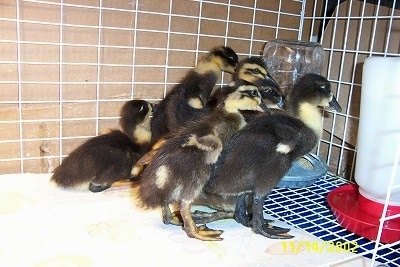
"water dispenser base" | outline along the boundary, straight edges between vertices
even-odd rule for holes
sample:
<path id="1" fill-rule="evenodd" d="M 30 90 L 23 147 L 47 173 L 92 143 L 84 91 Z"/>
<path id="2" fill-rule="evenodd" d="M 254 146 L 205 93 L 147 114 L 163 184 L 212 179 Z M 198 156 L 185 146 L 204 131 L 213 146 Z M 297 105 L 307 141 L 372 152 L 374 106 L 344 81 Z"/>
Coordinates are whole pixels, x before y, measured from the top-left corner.
<path id="1" fill-rule="evenodd" d="M 350 231 L 371 240 L 376 240 L 378 232 L 380 216 L 373 215 L 364 211 L 360 207 L 358 199 L 359 199 L 359 193 L 358 186 L 354 184 L 348 184 L 336 188 L 329 193 L 327 197 L 328 202 L 339 224 Z M 381 235 L 380 242 L 385 243 L 392 243 L 400 240 L 400 218 L 396 218 L 394 219 L 388 220 L 384 223 Z"/>

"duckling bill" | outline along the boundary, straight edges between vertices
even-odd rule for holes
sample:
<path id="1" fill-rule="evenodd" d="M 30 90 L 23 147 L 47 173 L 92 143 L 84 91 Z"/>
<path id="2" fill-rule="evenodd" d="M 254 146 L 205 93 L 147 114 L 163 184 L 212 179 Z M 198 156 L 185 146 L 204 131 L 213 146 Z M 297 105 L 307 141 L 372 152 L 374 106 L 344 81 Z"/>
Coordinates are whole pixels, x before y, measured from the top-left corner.
<path id="1" fill-rule="evenodd" d="M 190 209 L 193 202 L 200 193 L 209 178 L 212 166 L 217 160 L 225 144 L 237 131 L 245 126 L 246 123 L 239 110 L 254 110 L 263 104 L 257 87 L 244 81 L 237 81 L 234 85 L 223 91 L 228 93 L 220 99 L 215 110 L 206 116 L 193 122 L 174 135 L 161 146 L 141 175 L 141 181 L 139 189 L 139 199 L 143 206 L 149 208 L 162 207 L 162 220 L 166 224 L 175 222 L 169 206 L 172 203 L 178 203 L 180 212 L 183 222 L 183 227 L 188 236 L 202 240 L 221 240 L 222 231 L 209 229 L 205 227 L 197 227 L 192 218 Z"/>
<path id="2" fill-rule="evenodd" d="M 108 133 L 94 137 L 85 142 L 70 153 L 55 170 L 51 178 L 59 187 L 66 188 L 80 188 L 83 186 L 94 192 L 100 192 L 110 187 L 115 181 L 131 178 L 132 174 L 132 165 L 145 153 L 149 150 L 150 146 L 151 136 L 150 131 L 141 125 L 150 115 L 152 111 L 152 105 L 146 101 L 140 100 L 132 100 L 124 104 L 120 113 L 121 116 L 120 123 L 122 130 L 113 130 Z"/>

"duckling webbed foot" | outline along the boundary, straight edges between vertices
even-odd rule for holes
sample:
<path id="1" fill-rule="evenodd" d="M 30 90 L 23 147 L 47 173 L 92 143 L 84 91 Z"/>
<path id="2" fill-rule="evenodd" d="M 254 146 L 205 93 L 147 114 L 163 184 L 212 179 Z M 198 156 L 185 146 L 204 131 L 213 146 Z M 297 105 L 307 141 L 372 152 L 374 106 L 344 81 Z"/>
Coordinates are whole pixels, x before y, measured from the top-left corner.
<path id="1" fill-rule="evenodd" d="M 165 204 L 165 205 L 161 207 L 162 211 L 162 220 L 164 224 L 170 224 L 174 225 L 181 226 L 183 225 L 183 221 L 182 216 L 181 216 L 179 211 L 176 211 L 172 213 L 170 209 L 168 204 Z"/>
<path id="2" fill-rule="evenodd" d="M 216 221 L 226 219 L 233 219 L 234 217 L 234 213 L 232 212 L 219 211 L 215 212 L 207 212 L 196 210 L 191 214 L 193 219 L 196 224 L 205 224 Z M 166 224 L 171 224 L 181 226 L 183 225 L 183 220 L 181 215 L 179 211 L 175 211 L 168 215 L 169 214 L 163 215 L 163 222 Z"/>
<path id="3" fill-rule="evenodd" d="M 295 237 L 287 233 L 291 230 L 290 229 L 273 226 L 268 223 L 265 223 L 265 220 L 263 216 L 263 202 L 264 198 L 259 195 L 255 195 L 253 199 L 253 218 L 251 221 L 251 227 L 253 232 L 264 236 L 268 238 L 275 239 L 289 239 Z M 244 213 L 241 210 L 240 213 Z"/>
<path id="4" fill-rule="evenodd" d="M 195 216 L 194 220 L 196 224 L 204 224 L 200 226 L 194 226 L 197 228 L 192 228 L 188 231 L 184 228 L 190 238 L 195 238 L 206 241 L 210 241 L 223 240 L 220 236 L 223 232 L 222 230 L 215 230 L 208 228 L 205 224 L 206 222 L 210 222 L 218 220 L 219 216 L 215 217 L 213 213 L 202 212 L 200 211 L 193 212 L 200 217 Z M 170 224 L 179 226 L 183 226 L 183 220 L 181 215 L 179 211 L 172 212 L 168 216 L 168 210 L 170 209 L 162 208 L 167 211 L 164 216 L 164 211 L 163 213 L 163 220 L 164 224 Z M 232 218 L 232 214 L 231 216 L 230 218 Z"/>
<path id="5" fill-rule="evenodd" d="M 89 183 L 89 190 L 94 193 L 100 192 L 105 190 L 111 187 L 111 184 L 98 184 L 92 181 L 92 182 Z"/>
<path id="6" fill-rule="evenodd" d="M 287 233 L 291 230 L 290 229 L 273 226 L 265 222 L 261 212 L 261 216 L 255 216 L 251 223 L 251 227 L 253 232 L 257 234 L 260 234 L 266 237 L 273 239 L 289 239 L 295 237 Z"/>
<path id="7" fill-rule="evenodd" d="M 218 241 L 223 240 L 220 236 L 223 232 L 224 231 L 218 230 L 214 230 L 209 228 L 205 225 L 204 225 L 197 227 L 192 217 L 191 210 L 190 211 L 191 206 L 191 202 L 183 200 L 180 204 L 180 210 L 182 218 L 184 223 L 183 228 L 186 233 L 189 237 L 194 238 L 205 241 Z"/>
<path id="8" fill-rule="evenodd" d="M 189 237 L 198 239 L 204 241 L 220 241 L 224 239 L 219 236 L 224 232 L 221 230 L 214 230 L 209 228 L 205 225 L 202 225 L 198 227 L 195 224 L 193 228 L 193 226 L 184 226 L 184 229 L 188 236 Z"/>
<path id="9" fill-rule="evenodd" d="M 234 213 L 232 212 L 225 211 L 207 212 L 196 210 L 193 212 L 192 213 L 192 217 L 196 224 L 205 224 L 207 223 L 225 219 L 233 219 L 234 217 Z"/>
<path id="10" fill-rule="evenodd" d="M 288 229 L 272 226 L 268 224 L 262 224 L 261 226 L 257 227 L 252 227 L 253 232 L 257 234 L 260 234 L 268 238 L 275 239 L 290 239 L 294 237 L 294 236 L 288 234 L 288 231 L 289 233 L 290 229 Z"/>
<path id="11" fill-rule="evenodd" d="M 221 240 L 223 239 L 219 236 L 224 232 L 221 230 L 215 230 L 208 228 L 205 224 L 198 227 L 197 228 L 199 233 L 203 236 L 211 237 L 216 239 L 217 240 Z"/>

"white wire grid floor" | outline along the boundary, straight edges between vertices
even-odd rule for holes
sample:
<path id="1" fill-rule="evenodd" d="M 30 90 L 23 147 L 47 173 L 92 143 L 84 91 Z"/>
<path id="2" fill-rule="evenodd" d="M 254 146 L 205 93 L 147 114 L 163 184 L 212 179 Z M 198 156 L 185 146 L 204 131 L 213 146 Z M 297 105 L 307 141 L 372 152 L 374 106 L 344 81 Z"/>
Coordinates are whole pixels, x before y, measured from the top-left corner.
<path id="1" fill-rule="evenodd" d="M 350 242 L 352 243 L 357 242 L 357 253 L 369 258 L 374 258 L 379 263 L 386 264 L 383 266 L 400 266 L 400 244 L 389 247 L 383 244 L 379 244 L 377 252 L 375 256 L 373 254 L 376 242 L 357 235 L 342 227 L 337 221 L 327 202 L 327 194 L 335 188 L 348 183 L 345 179 L 328 174 L 324 177 L 318 180 L 312 185 L 307 187 L 295 189 L 285 188 L 275 188 L 270 194 L 264 203 L 264 208 L 267 214 L 273 217 L 305 231 L 327 242 Z"/>

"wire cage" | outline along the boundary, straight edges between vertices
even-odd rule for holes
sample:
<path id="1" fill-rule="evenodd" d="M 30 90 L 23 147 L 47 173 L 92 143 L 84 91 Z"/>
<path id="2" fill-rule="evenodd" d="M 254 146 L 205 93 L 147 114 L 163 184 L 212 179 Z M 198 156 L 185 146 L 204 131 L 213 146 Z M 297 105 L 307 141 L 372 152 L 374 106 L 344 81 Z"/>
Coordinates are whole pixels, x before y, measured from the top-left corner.
<path id="1" fill-rule="evenodd" d="M 113 1 L 109 0 L 3 0 L 0 4 L 0 92 L 0 173 L 50 173 L 74 149 L 87 139 L 117 126 L 119 108 L 126 101 L 132 99 L 144 99 L 155 103 L 162 99 L 171 87 L 178 82 L 184 73 L 195 64 L 200 56 L 216 45 L 231 45 L 241 58 L 251 55 L 261 55 L 266 41 L 277 38 L 319 42 L 324 47 L 325 59 L 322 74 L 328 78 L 343 109 L 340 113 L 326 111 L 323 136 L 315 152 L 325 160 L 329 167 L 329 174 L 311 187 L 299 189 L 275 189 L 265 203 L 270 214 L 292 225 L 303 229 L 325 240 L 356 240 L 359 245 L 358 256 L 364 255 L 389 266 L 400 266 L 399 242 L 386 245 L 357 236 L 338 225 L 325 200 L 328 192 L 337 186 L 353 181 L 357 148 L 357 131 L 359 119 L 362 63 L 369 56 L 391 57 L 400 55 L 400 2 L 396 0 L 308 0 L 274 1 L 256 0 L 180 0 L 158 1 L 134 0 Z M 229 83 L 230 75 L 224 75 L 220 84 Z M 393 168 L 399 164 L 398 159 Z"/>

